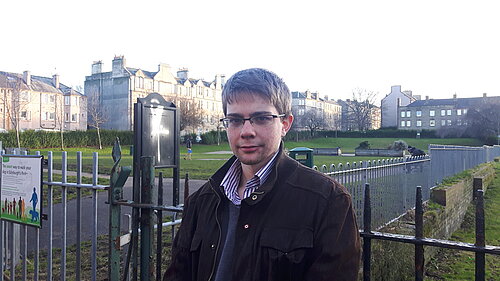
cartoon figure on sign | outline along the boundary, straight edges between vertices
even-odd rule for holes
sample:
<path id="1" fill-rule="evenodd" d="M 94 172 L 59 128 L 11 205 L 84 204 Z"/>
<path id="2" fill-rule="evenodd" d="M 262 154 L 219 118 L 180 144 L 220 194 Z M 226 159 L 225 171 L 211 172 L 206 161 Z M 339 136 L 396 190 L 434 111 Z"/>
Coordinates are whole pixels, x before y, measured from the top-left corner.
<path id="1" fill-rule="evenodd" d="M 31 216 L 31 222 L 38 221 L 39 215 L 37 211 L 36 210 L 36 206 L 38 202 L 38 196 L 36 192 L 36 188 L 34 186 L 33 191 L 33 193 L 31 198 L 29 202 L 32 202 L 33 206 L 33 209 L 29 211 L 29 212 Z"/>
<path id="2" fill-rule="evenodd" d="M 18 208 L 17 217 L 20 218 L 21 218 L 22 214 L 22 199 L 23 198 L 19 197 L 18 204 Z"/>

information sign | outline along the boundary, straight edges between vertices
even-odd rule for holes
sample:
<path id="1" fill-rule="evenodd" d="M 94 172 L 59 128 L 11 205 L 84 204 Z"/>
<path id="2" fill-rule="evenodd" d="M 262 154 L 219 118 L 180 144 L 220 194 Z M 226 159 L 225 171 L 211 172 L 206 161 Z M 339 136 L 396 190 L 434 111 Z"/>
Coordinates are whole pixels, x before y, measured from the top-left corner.
<path id="1" fill-rule="evenodd" d="M 43 156 L 2 155 L 1 175 L 0 180 L 0 218 L 18 223 L 34 226 L 41 228 L 42 200 L 42 168 Z"/>

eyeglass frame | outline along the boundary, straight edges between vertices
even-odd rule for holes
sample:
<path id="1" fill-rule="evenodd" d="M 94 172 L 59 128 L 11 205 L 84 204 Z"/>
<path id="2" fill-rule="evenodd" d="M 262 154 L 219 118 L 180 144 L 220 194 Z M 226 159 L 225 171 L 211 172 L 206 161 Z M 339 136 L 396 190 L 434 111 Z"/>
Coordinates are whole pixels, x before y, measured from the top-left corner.
<path id="1" fill-rule="evenodd" d="M 226 129 L 229 129 L 229 120 L 232 119 L 243 120 L 241 126 L 235 127 L 236 129 L 238 128 L 242 128 L 247 120 L 248 121 L 249 121 L 252 126 L 254 125 L 254 121 L 251 119 L 262 117 L 271 117 L 274 119 L 278 118 L 282 118 L 286 116 L 286 114 L 277 114 L 279 115 L 273 114 L 266 114 L 264 115 L 260 115 L 254 116 L 247 118 L 228 118 L 226 117 L 219 120 L 223 124 Z M 262 125 L 257 125 L 260 126 Z M 227 126 L 226 124 L 227 122 Z"/>

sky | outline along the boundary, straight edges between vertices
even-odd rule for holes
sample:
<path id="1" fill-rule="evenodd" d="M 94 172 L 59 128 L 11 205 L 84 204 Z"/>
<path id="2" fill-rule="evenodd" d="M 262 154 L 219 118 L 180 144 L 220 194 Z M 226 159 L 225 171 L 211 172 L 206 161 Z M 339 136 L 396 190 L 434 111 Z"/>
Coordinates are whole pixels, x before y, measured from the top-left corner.
<path id="1" fill-rule="evenodd" d="M 114 55 L 125 55 L 127 66 L 157 72 L 159 62 L 170 64 L 173 71 L 184 67 L 188 68 L 190 77 L 212 81 L 216 74 L 224 74 L 228 77 L 239 70 L 254 67 L 266 68 L 280 75 L 292 91 L 316 91 L 333 99 L 349 99 L 357 88 L 377 93 L 379 99 L 390 93 L 391 85 L 401 85 L 402 90 L 411 90 L 413 94 L 431 98 L 474 97 L 486 93 L 490 96 L 500 96 L 499 70 L 500 64 L 499 5 L 493 1 L 427 1 L 315 1 L 275 1 L 271 0 L 233 1 L 150 1 L 94 1 L 37 1 L 3 1 L 0 10 L 0 22 L 2 29 L 0 48 L 0 71 L 21 73 L 28 69 L 32 75 L 51 76 L 56 73 L 60 75 L 61 82 L 69 86 L 83 86 L 86 75 L 90 75 L 92 61 L 103 60 L 103 71 L 110 71 Z"/>

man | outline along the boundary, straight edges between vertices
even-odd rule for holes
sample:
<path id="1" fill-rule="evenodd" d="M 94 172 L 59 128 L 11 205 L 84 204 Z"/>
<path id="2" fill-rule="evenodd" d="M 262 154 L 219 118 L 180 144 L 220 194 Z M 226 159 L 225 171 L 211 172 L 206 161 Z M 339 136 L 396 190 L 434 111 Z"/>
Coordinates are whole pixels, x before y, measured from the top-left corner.
<path id="1" fill-rule="evenodd" d="M 287 280 L 356 280 L 360 258 L 360 246 L 358 230 L 350 196 L 345 188 L 329 177 L 304 166 L 287 156 L 283 151 L 282 139 L 291 127 L 293 120 L 291 112 L 291 95 L 283 80 L 271 72 L 263 69 L 247 69 L 234 74 L 227 82 L 222 92 L 223 110 L 226 117 L 222 121 L 227 129 L 228 140 L 234 156 L 210 178 L 208 182 L 187 199 L 180 229 L 174 241 L 172 261 L 164 276 L 164 280 L 256 281 Z"/>

